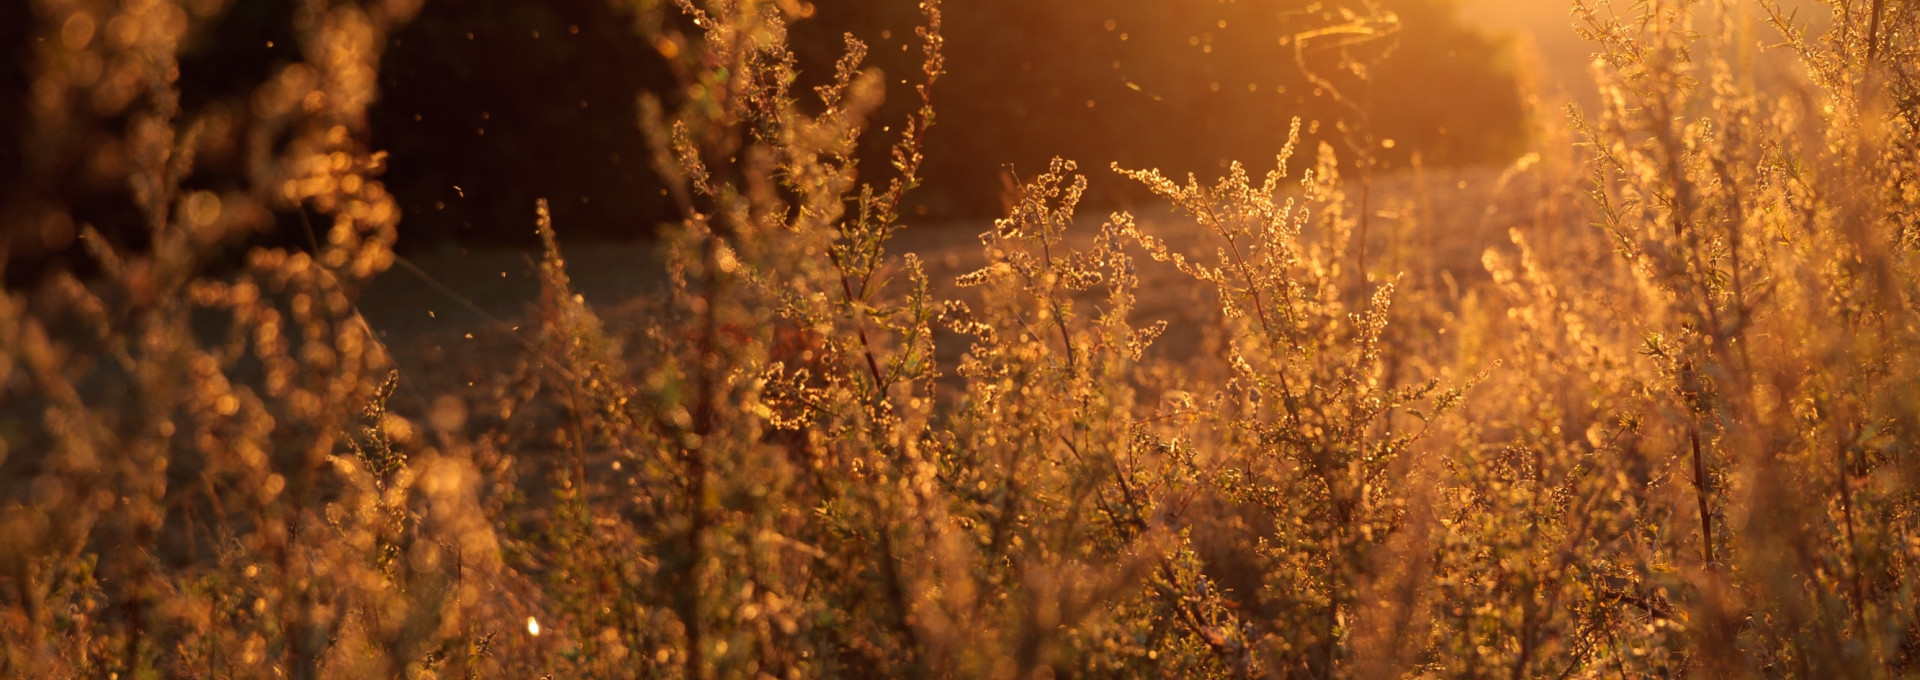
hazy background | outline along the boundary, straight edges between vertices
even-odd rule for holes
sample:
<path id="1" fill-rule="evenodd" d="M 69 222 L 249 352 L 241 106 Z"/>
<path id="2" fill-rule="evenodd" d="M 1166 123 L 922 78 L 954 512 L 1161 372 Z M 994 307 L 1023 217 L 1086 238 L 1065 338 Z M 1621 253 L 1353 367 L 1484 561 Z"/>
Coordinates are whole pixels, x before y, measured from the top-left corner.
<path id="1" fill-rule="evenodd" d="M 1574 38 L 1559 2 L 1381 0 L 1398 21 L 1396 34 L 1338 51 L 1313 41 L 1306 62 L 1347 93 L 1344 105 L 1301 73 L 1293 35 L 1364 20 L 1341 12 L 1341 3 L 1307 0 L 1171 3 L 1155 0 L 967 0 L 946 4 L 947 75 L 936 88 L 937 124 L 927 138 L 926 183 L 910 197 L 909 216 L 918 223 L 982 219 L 999 214 L 1008 180 L 1033 175 L 1055 154 L 1073 158 L 1099 179 L 1109 163 L 1211 175 L 1236 158 L 1258 169 L 1270 164 L 1294 116 L 1321 123 L 1308 142 L 1329 141 L 1350 161 L 1362 143 L 1388 172 L 1418 160 L 1433 167 L 1506 163 L 1526 146 L 1516 45 L 1540 45 L 1550 72 L 1578 74 L 1587 47 Z M 656 49 L 639 38 L 623 5 L 602 0 L 430 0 L 416 19 L 391 36 L 382 59 L 381 99 L 370 113 L 371 147 L 391 152 L 384 181 L 404 210 L 401 248 L 408 253 L 471 245 L 528 246 L 530 207 L 537 196 L 551 198 L 557 223 L 572 237 L 647 238 L 660 221 L 676 219 L 646 161 L 646 143 L 636 126 L 636 94 L 650 91 L 671 102 L 679 95 Z M 117 175 L 93 176 L 82 159 L 111 155 L 127 124 L 118 114 L 77 122 L 99 133 L 78 136 L 69 161 L 35 162 L 58 172 L 23 173 L 22 142 L 36 133 L 21 107 L 38 40 L 52 34 L 31 3 L 5 3 L 0 47 L 15 57 L 0 76 L 1 184 L 10 196 L 76 206 L 75 216 L 128 248 L 143 248 L 145 233 Z M 181 54 L 183 102 L 189 114 L 225 106 L 244 131 L 250 91 L 296 53 L 289 29 L 293 0 L 247 0 L 191 34 Z M 912 0 L 816 3 L 817 16 L 794 26 L 803 85 L 821 81 L 849 32 L 872 45 L 871 64 L 888 73 L 889 101 L 874 126 L 897 125 L 915 103 L 903 78 L 918 78 L 919 48 L 912 31 L 920 19 Z M 241 182 L 250 141 L 236 138 L 231 154 L 201 157 L 188 184 L 216 188 Z M 9 279 L 74 252 L 71 237 L 39 243 L 15 239 Z M 1126 205 L 1142 198 L 1127 181 L 1095 181 L 1088 208 Z M 863 162 L 863 179 L 885 181 L 887 135 L 873 134 Z M 296 220 L 284 215 L 263 241 L 305 242 Z M 1352 77 L 1342 62 L 1370 64 L 1371 87 Z"/>
<path id="2" fill-rule="evenodd" d="M 1592 61 L 1593 46 L 1577 34 L 1573 27 L 1574 21 L 1567 0 L 1459 0 L 1459 14 L 1466 24 L 1484 32 L 1513 39 L 1521 65 L 1527 68 L 1545 94 L 1561 96 L 1583 102 L 1593 97 L 1588 65 Z"/>

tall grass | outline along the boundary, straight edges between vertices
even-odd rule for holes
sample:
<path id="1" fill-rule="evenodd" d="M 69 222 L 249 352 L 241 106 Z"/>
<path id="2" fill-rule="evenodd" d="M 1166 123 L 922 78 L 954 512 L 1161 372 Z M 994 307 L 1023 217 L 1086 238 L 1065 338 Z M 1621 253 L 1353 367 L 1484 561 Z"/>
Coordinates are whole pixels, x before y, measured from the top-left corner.
<path id="1" fill-rule="evenodd" d="M 686 97 L 641 100 L 655 164 L 683 215 L 660 239 L 669 282 L 636 332 L 615 331 L 571 287 L 558 224 L 538 205 L 542 293 L 513 360 L 469 394 L 418 394 L 419 413 L 389 406 L 410 385 L 354 306 L 368 278 L 390 266 L 397 211 L 377 180 L 384 157 L 360 143 L 384 32 L 411 13 L 411 2 L 311 3 L 297 15 L 303 60 L 276 70 L 243 115 L 178 108 L 178 42 L 219 8 L 157 1 L 112 6 L 46 2 L 33 123 L 58 159 L 74 105 L 124 116 L 125 181 L 153 247 L 129 251 L 83 229 L 100 274 L 56 276 L 0 296 L 0 634 L 4 677 L 1648 677 L 1903 677 L 1920 672 L 1915 582 L 1920 373 L 1916 8 L 1901 0 L 1835 1 L 1820 33 L 1781 8 L 1729 0 L 1573 7 L 1594 46 L 1603 107 L 1540 119 L 1542 146 L 1502 178 L 1543 188 L 1471 277 L 1424 256 L 1367 257 L 1369 220 L 1387 219 L 1371 199 L 1349 197 L 1332 147 L 1299 164 L 1291 142 L 1259 176 L 1236 164 L 1212 182 L 1132 168 L 1091 179 L 1066 159 L 1021 182 L 1008 213 L 981 235 L 983 265 L 948 285 L 895 245 L 945 72 L 939 3 L 923 1 L 916 114 L 872 128 L 884 85 L 852 35 L 832 75 L 796 74 L 786 30 L 807 12 L 792 2 L 635 3 L 638 28 L 678 69 Z M 1199 349 L 1175 354 L 1153 346 L 1168 326 L 1137 307 L 1153 270 L 1209 301 Z M 193 155 L 235 124 L 259 141 L 242 186 L 198 188 Z M 1089 181 L 1139 182 L 1169 203 L 1179 218 L 1077 215 Z M 316 218 L 307 247 L 252 247 L 238 269 L 217 262 L 251 230 Z M 876 134 L 893 144 L 891 168 L 856 168 L 858 144 Z"/>

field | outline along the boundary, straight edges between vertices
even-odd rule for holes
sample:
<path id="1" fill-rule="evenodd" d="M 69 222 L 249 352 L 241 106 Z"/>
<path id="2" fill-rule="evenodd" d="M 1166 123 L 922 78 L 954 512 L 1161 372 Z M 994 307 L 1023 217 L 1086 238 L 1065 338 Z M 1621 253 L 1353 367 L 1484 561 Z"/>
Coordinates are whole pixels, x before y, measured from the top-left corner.
<path id="1" fill-rule="evenodd" d="M 1271 48 L 1297 56 L 1245 90 L 1328 118 L 1278 117 L 1237 144 L 1232 135 L 1259 111 L 1218 109 L 1153 76 L 1229 73 L 1212 62 L 1121 67 L 1051 89 L 1007 75 L 1006 97 L 1035 127 L 1003 132 L 977 100 L 942 118 L 948 76 L 967 94 L 998 77 L 957 61 L 983 48 L 946 41 L 989 17 L 1061 22 L 1059 52 L 1076 52 L 1083 3 L 872 5 L 915 26 L 821 44 L 809 21 L 838 26 L 847 8 L 746 0 L 614 3 L 673 84 L 632 93 L 659 228 L 618 238 L 584 225 L 589 195 L 556 194 L 501 217 L 519 237 L 404 239 L 411 219 L 444 236 L 480 220 L 471 206 L 416 207 L 391 174 L 442 180 L 458 170 L 372 145 L 391 51 L 419 1 L 302 2 L 266 46 L 289 49 L 230 99 L 207 94 L 199 53 L 254 8 L 220 2 L 35 0 L 17 165 L 0 229 L 0 677 L 1186 678 L 1920 678 L 1920 7 L 1906 0 L 1459 3 L 1465 22 L 1512 38 L 1424 37 L 1451 2 L 1117 4 L 1086 29 L 1109 46 L 1158 39 L 1135 20 L 1173 12 L 1207 30 L 1175 45 L 1220 60 Z M 1059 139 L 1087 156 L 1006 164 L 990 219 L 970 215 L 972 165 L 931 159 L 944 125 L 1023 148 L 977 155 L 1023 159 L 1076 119 L 1093 132 Z M 1138 131 L 1140 145 L 1097 146 L 1128 101 L 1232 124 Z M 1500 102 L 1408 108 L 1429 90 L 1481 93 L 1511 87 L 1514 131 Z M 1393 66 L 1396 53 L 1459 55 L 1460 68 Z M 1306 19 L 1310 28 L 1243 36 L 1265 14 Z M 1193 174 L 1127 164 L 1135 157 L 1197 166 Z M 1236 71 L 1196 90 L 1243 94 Z M 1220 143 L 1247 156 L 1202 163 Z"/>

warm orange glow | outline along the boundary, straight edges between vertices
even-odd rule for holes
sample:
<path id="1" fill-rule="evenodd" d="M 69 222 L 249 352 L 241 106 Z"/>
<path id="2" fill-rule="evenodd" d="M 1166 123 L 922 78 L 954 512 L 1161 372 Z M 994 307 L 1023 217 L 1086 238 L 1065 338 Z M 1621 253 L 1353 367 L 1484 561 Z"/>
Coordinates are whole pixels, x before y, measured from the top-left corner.
<path id="1" fill-rule="evenodd" d="M 841 0 L 18 0 L 0 3 L 0 134 L 0 376 L 0 677 L 861 678 L 1920 677 L 1920 20 L 1911 0 Z"/>

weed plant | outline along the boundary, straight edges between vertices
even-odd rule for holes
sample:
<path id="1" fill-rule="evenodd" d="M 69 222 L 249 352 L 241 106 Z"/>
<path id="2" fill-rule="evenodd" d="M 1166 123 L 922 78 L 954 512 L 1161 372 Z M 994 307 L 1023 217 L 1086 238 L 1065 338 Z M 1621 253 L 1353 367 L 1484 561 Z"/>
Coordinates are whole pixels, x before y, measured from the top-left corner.
<path id="1" fill-rule="evenodd" d="M 174 55 L 221 3 L 45 1 L 32 110 L 42 171 L 80 156 L 79 106 L 120 125 L 118 172 L 153 245 L 119 249 L 82 227 L 99 275 L 61 274 L 0 295 L 0 677 L 110 677 L 1903 677 L 1920 674 L 1916 608 L 1920 275 L 1920 20 L 1907 0 L 1832 1 L 1822 30 L 1769 3 L 1668 1 L 1572 8 L 1595 49 L 1601 108 L 1540 118 L 1542 147 L 1505 173 L 1545 188 L 1471 278 L 1396 246 L 1368 258 L 1368 221 L 1389 219 L 1341 175 L 1371 172 L 1323 145 L 1301 162 L 1290 142 L 1261 175 L 1236 164 L 1212 182 L 1120 167 L 1105 179 L 1144 184 L 1180 217 L 1078 216 L 1090 179 L 1066 159 L 1021 182 L 1006 215 L 980 236 L 984 264 L 948 285 L 891 244 L 920 171 L 944 66 L 940 4 L 923 0 L 915 114 L 873 130 L 884 82 L 852 35 L 833 74 L 799 74 L 785 38 L 803 3 L 636 1 L 637 28 L 675 65 L 685 96 L 640 100 L 655 165 L 684 216 L 660 237 L 669 282 L 635 332 L 615 331 L 571 286 L 558 227 L 538 205 L 542 293 L 511 362 L 469 393 L 418 394 L 355 308 L 357 293 L 390 264 L 398 212 L 378 181 L 384 157 L 361 143 L 384 33 L 413 12 L 411 2 L 306 2 L 296 17 L 302 60 L 277 69 L 244 109 L 182 110 Z M 1203 343 L 1186 357 L 1153 346 L 1168 325 L 1136 309 L 1154 267 L 1203 292 Z M 244 183 L 203 187 L 193 160 L 238 128 L 250 142 Z M 218 263 L 254 230 L 316 219 L 308 247 L 247 247 L 239 268 Z M 893 144 L 890 168 L 856 168 L 860 142 L 877 133 Z"/>

